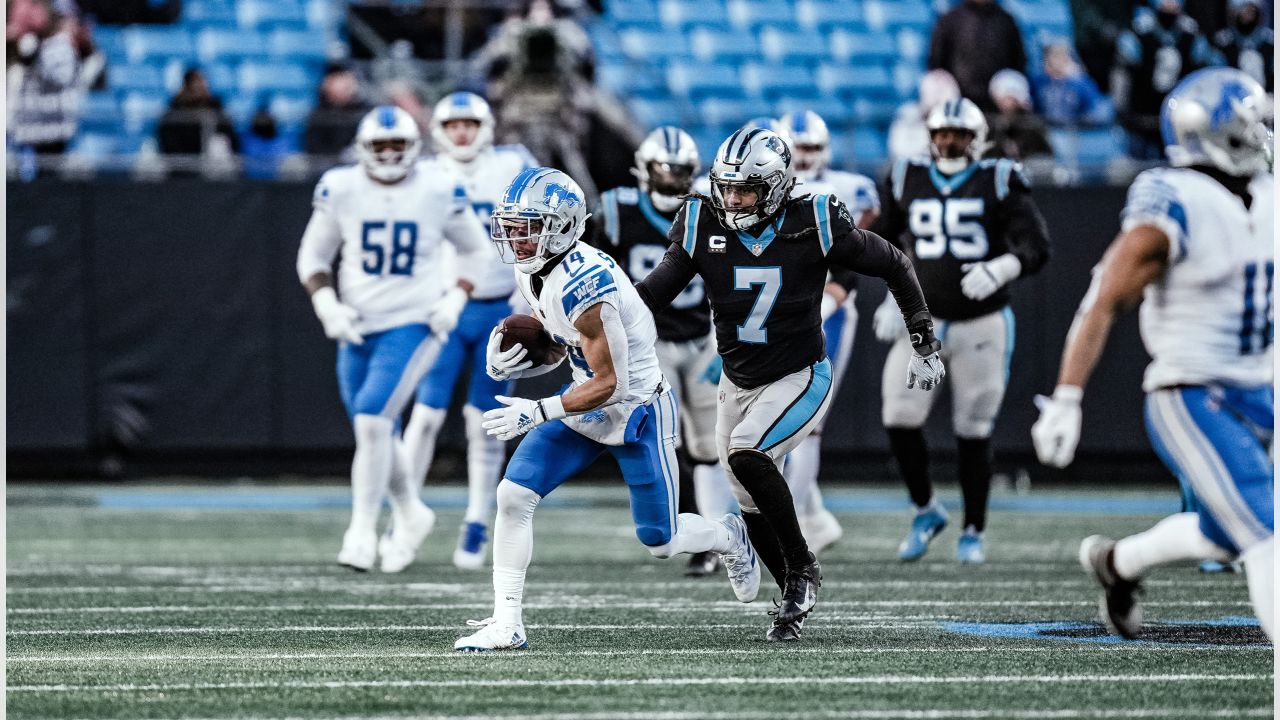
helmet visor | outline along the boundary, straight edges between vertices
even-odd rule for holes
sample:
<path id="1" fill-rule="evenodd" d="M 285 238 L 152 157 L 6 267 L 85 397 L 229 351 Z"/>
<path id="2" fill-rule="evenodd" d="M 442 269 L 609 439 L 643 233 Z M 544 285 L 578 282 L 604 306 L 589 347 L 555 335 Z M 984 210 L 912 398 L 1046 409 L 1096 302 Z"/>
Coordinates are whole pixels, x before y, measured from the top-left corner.
<path id="1" fill-rule="evenodd" d="M 508 264 L 527 262 L 541 256 L 548 238 L 556 233 L 547 226 L 551 224 L 542 216 L 513 215 L 493 213 L 491 225 L 491 238 L 497 245 L 501 259 Z"/>
<path id="2" fill-rule="evenodd" d="M 405 138 L 390 138 L 386 139 L 377 139 L 366 142 L 366 146 L 370 154 L 378 165 L 397 165 L 401 164 L 409 148 L 410 141 Z"/>
<path id="3" fill-rule="evenodd" d="M 694 169 L 692 165 L 651 161 L 646 164 L 649 188 L 656 193 L 673 197 L 687 194 L 691 188 Z"/>

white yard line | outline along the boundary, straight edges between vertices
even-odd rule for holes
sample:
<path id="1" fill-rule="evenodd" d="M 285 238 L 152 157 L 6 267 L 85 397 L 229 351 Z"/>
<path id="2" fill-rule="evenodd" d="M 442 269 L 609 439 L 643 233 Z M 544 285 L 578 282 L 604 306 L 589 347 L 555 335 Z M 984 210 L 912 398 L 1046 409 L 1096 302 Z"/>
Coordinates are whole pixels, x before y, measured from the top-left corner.
<path id="1" fill-rule="evenodd" d="M 1137 720 L 1155 718 L 1191 718 L 1195 720 L 1211 718 L 1272 717 L 1272 708 L 1261 707 L 1239 710 L 1180 708 L 1117 709 L 1093 710 L 1082 709 L 1060 710 L 971 710 L 949 709 L 887 710 L 804 710 L 804 717 L 820 720 L 984 720 L 1009 718 L 1015 720 Z M 523 715 L 413 715 L 414 720 L 492 720 L 496 717 L 506 720 L 776 720 L 778 712 L 736 711 L 732 712 L 617 712 L 549 713 Z M 405 720 L 406 715 L 372 716 L 371 715 L 333 717 L 328 720 Z M 272 720 L 311 720 L 305 717 L 280 718 L 271 715 Z M 236 720 L 252 720 L 253 716 L 236 716 Z M 217 718 L 205 718 L 199 720 L 224 720 Z"/>
<path id="2" fill-rule="evenodd" d="M 328 689 L 511 687 L 620 687 L 639 686 L 654 687 L 741 685 L 938 685 L 1118 683 L 1201 682 L 1206 683 L 1260 681 L 1272 681 L 1272 674 L 1231 674 L 1101 675 L 1044 675 L 944 676 L 912 675 L 806 677 L 666 677 L 631 679 L 610 678 L 604 679 L 574 678 L 534 680 L 516 678 L 494 679 L 345 681 L 312 681 L 87 685 L 62 684 L 32 685 L 8 685 L 8 693 L 128 692 L 164 692 L 222 690 Z"/>
<path id="3" fill-rule="evenodd" d="M 181 634 L 194 635 L 300 632 L 308 633 L 365 632 L 467 631 L 461 624 L 442 625 L 301 625 L 250 627 L 244 626 L 210 627 L 168 627 L 7 630 L 7 637 L 30 636 L 113 636 Z M 665 630 L 743 629 L 759 630 L 762 623 L 707 624 L 687 625 L 642 623 L 644 624 L 527 624 L 529 630 L 579 631 L 646 630 L 660 629 Z M 824 619 L 823 627 L 837 627 L 847 630 L 873 630 L 933 627 L 938 618 L 889 617 L 869 616 L 864 620 L 861 616 L 839 616 Z M 851 620 L 854 624 L 840 624 L 844 620 Z"/>

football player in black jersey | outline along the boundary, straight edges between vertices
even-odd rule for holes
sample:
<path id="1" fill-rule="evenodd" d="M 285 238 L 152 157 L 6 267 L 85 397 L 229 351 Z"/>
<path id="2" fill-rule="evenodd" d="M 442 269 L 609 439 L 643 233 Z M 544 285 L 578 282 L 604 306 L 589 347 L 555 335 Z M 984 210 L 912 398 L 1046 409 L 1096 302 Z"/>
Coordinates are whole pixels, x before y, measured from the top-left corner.
<path id="1" fill-rule="evenodd" d="M 944 357 L 950 370 L 953 392 L 953 430 L 957 438 L 959 479 L 964 505 L 964 530 L 957 545 L 957 560 L 963 563 L 984 563 L 983 534 L 991 470 L 990 437 L 1007 384 L 1015 331 L 1008 284 L 1039 270 L 1050 254 L 1047 230 L 1019 166 L 1010 160 L 979 160 L 987 124 L 977 105 L 963 98 L 938 105 L 925 120 L 931 136 L 932 160 L 900 160 L 894 165 L 882 196 L 882 213 L 871 229 L 896 243 L 910 256 L 934 316 L 939 319 L 938 335 L 947 342 Z M 946 513 L 934 497 L 928 473 L 928 456 L 922 429 L 936 395 L 903 391 L 901 363 L 912 348 L 890 298 L 874 316 L 875 333 L 880 340 L 895 343 L 886 361 L 882 383 L 882 416 L 892 448 L 917 513 L 898 553 L 902 561 L 917 560 L 947 523 Z"/>
<path id="2" fill-rule="evenodd" d="M 756 128 L 737 130 L 719 148 L 711 168 L 711 197 L 691 197 L 683 206 L 670 231 L 671 244 L 659 266 L 635 287 L 655 314 L 664 311 L 696 275 L 702 277 L 710 304 L 723 371 L 718 390 L 717 450 L 740 506 L 754 547 L 784 593 L 767 639 L 797 641 L 803 621 L 815 604 L 822 573 L 801 532 L 790 492 L 781 472 L 782 458 L 807 436 L 831 404 L 831 369 L 821 328 L 820 305 L 829 269 L 850 270 L 886 279 L 914 339 L 904 382 L 931 390 L 945 375 L 929 310 L 907 257 L 883 238 L 856 228 L 845 205 L 831 195 L 790 197 L 793 179 L 792 153 L 787 141 L 771 130 Z"/>
<path id="3" fill-rule="evenodd" d="M 678 395 L 681 424 L 677 454 L 681 484 L 679 512 L 721 517 L 732 505 L 725 475 L 718 463 L 715 441 L 717 386 L 703 375 L 716 353 L 710 313 L 701 278 L 695 277 L 672 303 L 670 309 L 654 315 L 658 338 L 656 348 L 662 372 Z M 696 143 L 686 132 L 670 125 L 653 130 L 636 150 L 634 170 L 639 187 L 619 187 L 601 194 L 601 222 L 596 222 L 592 243 L 612 256 L 636 283 L 658 266 L 669 244 L 667 238 L 675 215 L 689 193 L 694 175 L 699 171 L 700 160 Z M 691 554 L 687 575 L 702 576 L 718 571 L 719 555 L 713 552 Z"/>

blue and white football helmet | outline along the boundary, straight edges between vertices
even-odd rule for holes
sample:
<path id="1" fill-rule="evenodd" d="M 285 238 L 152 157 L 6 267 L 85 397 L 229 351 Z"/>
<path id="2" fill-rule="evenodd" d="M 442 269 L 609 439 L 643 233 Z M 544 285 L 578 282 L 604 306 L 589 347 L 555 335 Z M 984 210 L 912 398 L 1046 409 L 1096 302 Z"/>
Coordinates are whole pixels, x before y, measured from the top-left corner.
<path id="1" fill-rule="evenodd" d="M 537 273 L 551 259 L 569 249 L 584 234 L 587 218 L 586 197 L 579 185 L 564 172 L 549 167 L 536 167 L 523 170 L 510 184 L 491 216 L 491 238 L 497 245 L 502 260 L 526 274 Z M 537 247 L 529 247 L 535 241 Z"/>
<path id="2" fill-rule="evenodd" d="M 375 108 L 364 116 L 358 126 L 355 141 L 358 159 L 370 176 L 380 182 L 393 183 L 402 180 L 409 172 L 420 155 L 422 143 L 419 127 L 411 115 L 403 109 L 390 105 L 383 105 Z"/>
<path id="3" fill-rule="evenodd" d="M 484 99 L 474 93 L 460 91 L 444 96 L 434 107 L 431 122 L 431 135 L 438 148 L 459 162 L 466 163 L 474 159 L 478 154 L 493 144 L 495 120 L 490 107 Z M 479 129 L 473 141 L 466 145 L 458 145 L 452 142 L 444 130 L 444 124 L 453 120 L 471 120 L 479 123 Z"/>
<path id="4" fill-rule="evenodd" d="M 802 112 L 787 112 L 778 121 L 782 128 L 782 134 L 789 139 L 795 154 L 794 164 L 796 176 L 804 180 L 812 180 L 821 175 L 831 161 L 830 136 L 829 129 L 822 117 L 809 109 Z"/>
<path id="5" fill-rule="evenodd" d="M 1168 95 L 1161 111 L 1161 129 L 1170 163 L 1175 166 L 1209 164 L 1233 176 L 1249 177 L 1268 170 L 1272 160 L 1272 134 L 1265 124 L 1269 101 L 1261 85 L 1244 72 L 1234 68 L 1218 67 L 1199 70 L 1184 78 Z"/>

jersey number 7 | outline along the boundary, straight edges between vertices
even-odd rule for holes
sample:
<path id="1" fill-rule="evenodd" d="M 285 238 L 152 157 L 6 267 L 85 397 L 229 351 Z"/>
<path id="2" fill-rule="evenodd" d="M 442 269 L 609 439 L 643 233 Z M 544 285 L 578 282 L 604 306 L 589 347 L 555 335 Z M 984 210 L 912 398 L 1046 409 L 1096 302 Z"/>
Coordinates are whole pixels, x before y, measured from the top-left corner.
<path id="1" fill-rule="evenodd" d="M 750 290 L 757 285 L 761 288 L 744 324 L 737 327 L 737 337 L 740 342 L 758 344 L 763 344 L 769 342 L 765 324 L 779 293 L 782 284 L 781 267 L 746 267 L 736 266 L 734 270 L 734 290 Z"/>

